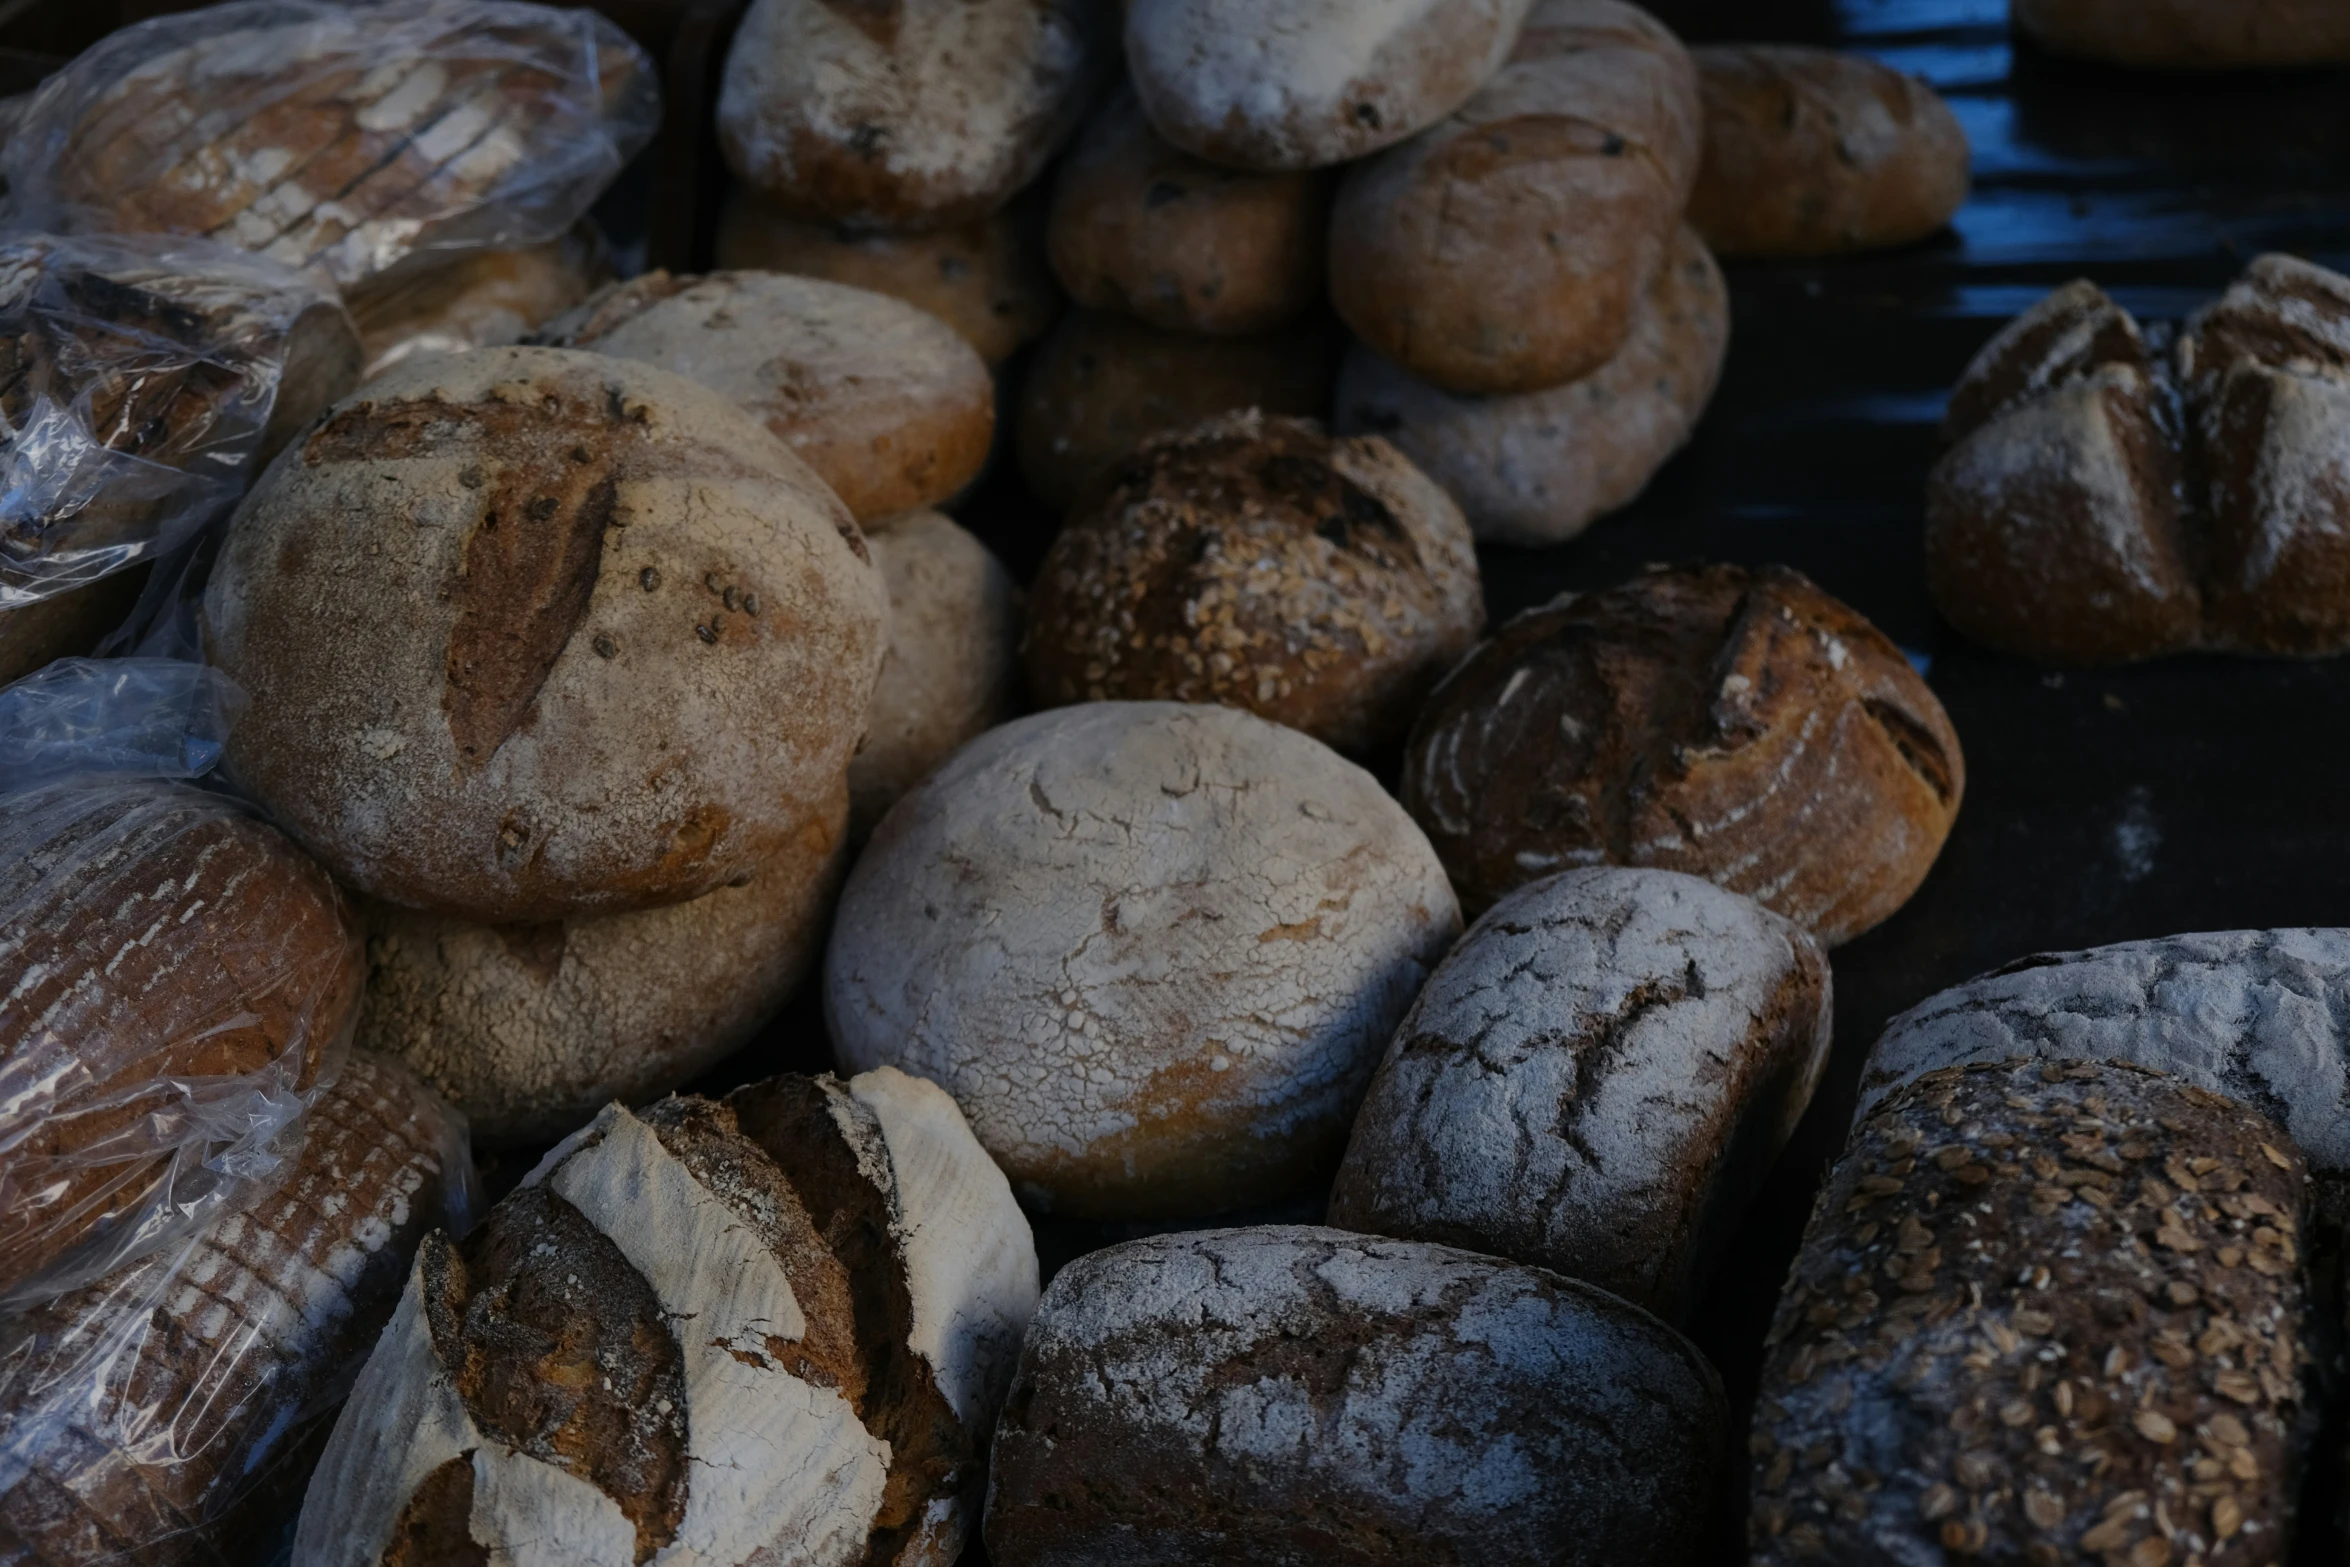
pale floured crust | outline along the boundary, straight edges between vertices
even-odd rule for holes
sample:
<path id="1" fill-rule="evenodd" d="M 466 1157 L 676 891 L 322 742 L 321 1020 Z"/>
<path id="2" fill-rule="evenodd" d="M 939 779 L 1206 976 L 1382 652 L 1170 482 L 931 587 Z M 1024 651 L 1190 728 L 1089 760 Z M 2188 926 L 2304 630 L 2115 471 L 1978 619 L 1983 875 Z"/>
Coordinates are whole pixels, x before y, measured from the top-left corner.
<path id="1" fill-rule="evenodd" d="M 897 804 L 850 877 L 826 959 L 826 1007 L 839 1059 L 858 1068 L 892 1064 L 945 1086 L 1026 1199 L 1074 1215 L 1202 1214 L 1277 1198 L 1326 1173 L 1387 1034 L 1458 927 L 1453 894 L 1425 840 L 1371 776 L 1305 737 L 1228 708 L 1098 702 L 1032 716 L 983 734 Z"/>
<path id="2" fill-rule="evenodd" d="M 886 598 L 863 539 L 835 497 L 770 433 L 715 393 L 651 367 L 562 349 L 506 348 L 427 358 L 391 370 L 334 412 L 270 473 L 240 511 L 204 600 L 207 650 L 254 698 L 230 745 L 230 769 L 294 834 L 356 887 L 388 900 L 486 921 L 542 921 L 653 906 L 708 892 L 779 854 L 829 854 L 831 838 L 809 835 L 860 737 L 886 634 Z"/>
<path id="3" fill-rule="evenodd" d="M 1646 282 L 1628 339 L 1609 361 L 1581 380 L 1532 393 L 1487 397 L 1451 393 L 1356 345 L 1342 367 L 1335 401 L 1341 430 L 1383 435 L 1453 494 L 1480 540 L 1543 547 L 1576 537 L 1595 519 L 1632 502 L 1667 459 L 1687 442 L 1718 384 L 1730 337 L 1729 297 L 1719 269 L 1693 231 L 1683 226 L 1666 258 Z"/>
<path id="4" fill-rule="evenodd" d="M 1362 1107 L 1331 1199 L 1330 1222 L 1343 1228 L 1462 1246 L 1541 1266 L 1593 1283 L 1675 1321 L 1685 1317 L 1763 1176 L 1809 1102 L 1830 1047 L 1831 977 L 1820 945 L 1795 923 L 1694 877 L 1658 870 L 1599 868 L 1564 873 L 1519 889 L 1482 916 L 1441 964 L 1399 1028 Z"/>
<path id="5" fill-rule="evenodd" d="M 1474 93 L 1505 59 L 1534 0 L 1135 0 L 1126 7 L 1125 48 L 1137 95 L 1154 126 L 1171 144 L 1213 162 L 1260 170 L 1301 170 L 1343 163 L 1400 141 L 1441 118 Z"/>

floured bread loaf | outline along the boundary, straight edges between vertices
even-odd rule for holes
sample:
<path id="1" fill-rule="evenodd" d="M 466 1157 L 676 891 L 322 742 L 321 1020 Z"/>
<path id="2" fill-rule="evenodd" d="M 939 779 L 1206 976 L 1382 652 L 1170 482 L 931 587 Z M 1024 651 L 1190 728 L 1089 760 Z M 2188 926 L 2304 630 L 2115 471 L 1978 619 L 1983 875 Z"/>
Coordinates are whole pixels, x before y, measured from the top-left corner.
<path id="1" fill-rule="evenodd" d="M 559 1147 L 462 1241 L 431 1236 L 312 1478 L 294 1545 L 295 1567 L 381 1567 L 471 1560 L 732 1567 L 790 1561 L 814 1567 L 948 1567 L 977 1521 L 987 1436 L 1037 1296 L 1036 1259 L 1025 1219 L 944 1092 L 886 1069 L 847 1081 L 785 1077 L 739 1089 L 722 1101 L 670 1099 L 639 1116 L 615 1105 Z"/>

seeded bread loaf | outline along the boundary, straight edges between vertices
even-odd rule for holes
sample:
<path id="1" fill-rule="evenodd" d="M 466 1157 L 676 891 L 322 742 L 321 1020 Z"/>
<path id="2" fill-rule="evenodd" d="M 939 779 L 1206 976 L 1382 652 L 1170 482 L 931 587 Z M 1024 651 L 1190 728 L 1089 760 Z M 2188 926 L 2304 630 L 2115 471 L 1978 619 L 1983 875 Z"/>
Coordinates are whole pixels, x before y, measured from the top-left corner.
<path id="1" fill-rule="evenodd" d="M 430 1237 L 312 1479 L 294 1544 L 294 1567 L 356 1567 L 507 1559 L 506 1541 L 556 1542 L 573 1562 L 689 1561 L 723 1567 L 793 1561 L 813 1567 L 948 1567 L 977 1520 L 986 1438 L 1038 1291 L 1033 1243 L 1010 1193 L 943 1092 L 891 1071 L 848 1081 L 783 1077 L 737 1090 L 722 1102 L 673 1098 L 639 1116 L 615 1106 L 558 1148 L 466 1238 Z"/>
<path id="2" fill-rule="evenodd" d="M 1481 916 L 1438 967 L 1398 1030 L 1361 1109 L 1330 1201 L 1329 1222 L 1342 1228 L 1461 1246 L 1553 1270 L 1603 1287 L 1672 1321 L 1684 1318 L 1812 1095 L 1830 1047 L 1831 979 L 1825 954 L 1804 929 L 1740 896 L 1679 872 L 1603 867 L 1563 873 L 1518 889 Z"/>
<path id="3" fill-rule="evenodd" d="M 1483 625 L 1482 589 L 1468 526 L 1445 493 L 1377 436 L 1333 441 L 1316 425 L 1248 410 L 1154 437 L 1118 465 L 1054 540 L 1036 577 L 1022 653 L 1031 692 L 1040 705 L 1110 700 L 1213 702 L 1246 709 L 1347 751 L 1366 753 L 1398 745 L 1428 691 L 1474 642 Z"/>
<path id="4" fill-rule="evenodd" d="M 307 1115 L 286 1168 L 214 1218 L 189 1241 L 32 1309 L 15 1320 L 0 1365 L 0 1560 L 22 1567 L 72 1567 L 111 1559 L 174 1567 L 259 1558 L 294 1505 L 327 1430 L 327 1414 L 389 1314 L 418 1243 L 429 1230 L 470 1220 L 473 1175 L 460 1125 L 404 1071 L 357 1051 Z"/>
<path id="5" fill-rule="evenodd" d="M 715 393 L 646 365 L 565 350 L 511 347 L 424 358 L 395 368 L 336 409 L 266 476 L 238 514 L 205 595 L 208 652 L 253 698 L 228 747 L 238 781 L 350 884 L 385 900 L 483 922 L 536 922 L 626 911 L 698 896 L 788 854 L 830 854 L 834 840 L 808 831 L 835 796 L 862 730 L 886 635 L 886 599 L 862 536 L 835 496 L 767 430 Z"/>
<path id="6" fill-rule="evenodd" d="M 600 233 L 584 223 L 558 238 L 534 247 L 464 253 L 426 269 L 410 271 L 353 290 L 349 303 L 365 344 L 366 375 L 372 376 L 415 353 L 457 351 L 515 343 L 580 303 L 613 276 Z"/>
<path id="7" fill-rule="evenodd" d="M 1834 946 L 1878 924 L 1908 899 L 1935 860 L 1964 794 L 1965 772 L 1957 737 L 1936 698 L 1896 647 L 1862 617 L 1786 567 L 1655 569 L 1604 593 L 1565 597 L 1514 618 L 1452 673 L 1430 699 L 1407 746 L 1401 797 L 1428 832 L 1468 906 L 1481 909 L 1512 888 L 1559 869 L 1602 862 L 1682 870 L 1749 894 Z"/>
<path id="8" fill-rule="evenodd" d="M 1009 1567 L 1118 1561 L 1175 1564 L 1482 1563 L 1670 1567 L 1703 1559 L 1726 1420 L 1718 1377 L 1691 1345 L 1647 1314 L 1582 1283 L 1451 1248 L 1288 1226 L 1171 1234 L 1080 1257 L 1055 1277 L 1030 1330 L 995 1445 L 986 1538 L 991 1561 Z"/>
<path id="9" fill-rule="evenodd" d="M 1076 1219 L 1200 1216 L 1283 1199 L 1328 1178 L 1380 1049 L 1458 927 L 1454 897 L 1422 835 L 1372 776 L 1305 736 L 1233 709 L 1160 703 L 1090 703 L 1029 716 L 983 734 L 898 802 L 851 873 L 826 955 L 825 1004 L 836 1055 L 847 1068 L 895 1065 L 945 1085 L 1030 1205 Z"/>
<path id="10" fill-rule="evenodd" d="M 1451 117 L 1410 141 L 1348 172 L 1333 209 L 1330 248 L 1332 301 L 1350 328 L 1382 356 L 1451 391 L 1482 394 L 1534 392 L 1599 371 L 1627 342 L 1648 279 L 1664 261 L 1696 178 L 1703 126 L 1695 68 L 1676 38 L 1647 12 L 1618 0 L 1539 0 L 1505 67 Z"/>
<path id="11" fill-rule="evenodd" d="M 994 435 L 995 395 L 986 367 L 974 350 L 940 319 L 886 295 L 822 280 L 760 272 L 723 272 L 695 279 L 656 271 L 613 286 L 550 325 L 533 340 L 648 363 L 708 386 L 763 422 L 826 482 L 861 522 L 947 501 L 979 474 Z"/>
<path id="12" fill-rule="evenodd" d="M 2306 1192 L 2303 1162 L 2287 1136 L 2257 1110 L 2130 1064 L 2015 1061 L 1938 1069 L 1895 1090 L 1860 1124 L 1822 1194 L 1769 1334 L 1753 1433 L 1750 1544 L 1757 1567 L 1821 1560 L 2113 1561 L 2251 1567 L 2286 1559 L 2300 1453 L 2312 1426 L 2304 1391 L 2306 1282 L 2297 1247 Z"/>
<path id="13" fill-rule="evenodd" d="M 158 1250 L 208 1217 L 235 1187 L 234 1172 L 298 1114 L 349 1033 L 362 982 L 356 924 L 326 873 L 285 838 L 216 795 L 162 782 L 70 780 L 0 799 L 0 1119 L 0 1299 L 41 1299 Z"/>

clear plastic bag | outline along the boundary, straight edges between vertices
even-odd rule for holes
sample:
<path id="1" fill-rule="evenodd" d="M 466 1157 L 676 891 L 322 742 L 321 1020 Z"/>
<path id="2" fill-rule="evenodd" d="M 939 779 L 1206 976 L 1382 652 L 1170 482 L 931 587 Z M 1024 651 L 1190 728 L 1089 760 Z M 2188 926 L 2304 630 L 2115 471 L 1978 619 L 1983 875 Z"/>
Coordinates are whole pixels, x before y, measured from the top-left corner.
<path id="1" fill-rule="evenodd" d="M 230 0 L 204 9 L 154 18 L 109 36 L 44 83 L 0 161 L 23 221 L 42 226 L 202 234 L 319 274 L 347 289 L 423 252 L 528 246 L 554 239 L 578 219 L 652 133 L 659 115 L 653 64 L 614 24 L 594 13 L 499 0 L 389 0 L 353 6 L 314 0 Z"/>
<path id="2" fill-rule="evenodd" d="M 173 549 L 231 509 L 277 442 L 357 381 L 358 335 L 331 289 L 274 263 L 210 243 L 159 235 L 71 236 L 32 232 L 0 240 L 0 612 L 68 591 Z"/>
<path id="3" fill-rule="evenodd" d="M 0 1325 L 0 1559 L 51 1564 L 260 1561 L 298 1509 L 305 1480 L 342 1400 L 402 1289 L 417 1242 L 434 1227 L 461 1234 L 478 1211 L 478 1195 L 461 1120 L 399 1066 L 358 1051 L 302 1123 L 279 1138 L 277 1178 L 244 1189 L 236 1204 L 173 1246 Z"/>
<path id="4" fill-rule="evenodd" d="M 61 659 L 0 691 L 0 796 L 25 792 L 42 784 L 86 774 L 165 779 L 198 777 L 212 769 L 222 754 L 229 726 L 246 703 L 241 689 L 216 668 L 169 658 Z"/>

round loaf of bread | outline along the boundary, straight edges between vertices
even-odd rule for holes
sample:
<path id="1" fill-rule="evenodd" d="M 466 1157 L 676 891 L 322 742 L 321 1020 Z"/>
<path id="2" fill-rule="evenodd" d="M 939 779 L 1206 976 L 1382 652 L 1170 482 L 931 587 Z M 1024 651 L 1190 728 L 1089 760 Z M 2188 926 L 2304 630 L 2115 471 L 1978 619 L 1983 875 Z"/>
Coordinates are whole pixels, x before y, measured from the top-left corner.
<path id="1" fill-rule="evenodd" d="M 763 864 L 742 881 L 675 905 L 566 922 L 488 926 L 376 902 L 367 916 L 367 998 L 358 1029 L 360 1044 L 406 1063 L 462 1112 L 483 1146 L 544 1145 L 579 1127 L 614 1099 L 640 1105 L 691 1080 L 738 1048 L 783 1005 L 815 960 L 846 857 L 846 801 L 836 795 L 829 812 L 808 824 L 809 843 Z"/>
<path id="2" fill-rule="evenodd" d="M 736 1567 L 790 1561 L 813 1567 L 949 1567 L 978 1520 L 989 1431 L 1038 1295 L 1035 1248 L 1017 1204 L 942 1091 L 887 1070 L 850 1081 L 784 1077 L 738 1089 L 723 1101 L 668 1099 L 639 1116 L 615 1105 L 556 1149 L 462 1241 L 430 1236 L 309 1484 L 293 1559 L 322 1567 L 516 1560 L 506 1542 L 561 1542 L 563 1561 L 618 1564 L 656 1560 Z"/>
<path id="3" fill-rule="evenodd" d="M 362 983 L 357 925 L 327 874 L 284 837 L 218 795 L 163 782 L 75 779 L 0 799 L 0 1168 L 0 1301 L 43 1299 L 156 1251 L 212 1216 L 246 1165 L 298 1114 L 349 1033 Z"/>
<path id="4" fill-rule="evenodd" d="M 1131 0 L 1126 9 L 1124 50 L 1141 108 L 1168 143 L 1209 161 L 1246 169 L 1292 172 L 1343 163 L 1402 140 L 1445 116 L 1476 92 L 1506 58 L 1533 0 L 1387 0 L 1367 6 L 1354 0 Z"/>
<path id="5" fill-rule="evenodd" d="M 456 351 L 515 343 L 581 302 L 613 275 L 600 233 L 584 223 L 546 244 L 521 249 L 463 252 L 428 269 L 407 269 L 354 291 L 348 302 L 363 339 L 367 376 L 372 376 L 415 353 Z"/>
<path id="6" fill-rule="evenodd" d="M 1222 413 L 1254 408 L 1270 414 L 1317 418 L 1327 413 L 1336 351 L 1333 334 L 1317 315 L 1275 332 L 1251 337 L 1215 337 L 1162 331 L 1121 315 L 1073 310 L 1041 345 L 1021 386 L 1016 436 L 1020 472 L 1036 495 L 1058 511 L 1075 505 L 1150 435 L 1185 428 Z"/>
<path id="7" fill-rule="evenodd" d="M 649 366 L 564 350 L 510 347 L 426 358 L 396 367 L 336 409 L 268 473 L 237 514 L 204 600 L 208 653 L 253 699 L 228 748 L 236 779 L 349 884 L 390 902 L 492 922 L 534 922 L 648 907 L 709 892 L 784 855 L 809 853 L 808 824 L 830 808 L 860 736 L 886 637 L 886 598 L 862 537 L 842 505 L 779 440 L 716 393 Z"/>
<path id="8" fill-rule="evenodd" d="M 1666 260 L 1645 285 L 1630 335 L 1612 359 L 1582 380 L 1531 393 L 1480 398 L 1448 392 L 1356 344 L 1342 365 L 1336 399 L 1341 430 L 1383 434 L 1458 500 L 1476 538 L 1497 543 L 1546 547 L 1577 536 L 1598 517 L 1630 503 L 1671 455 L 1686 443 L 1718 384 L 1730 334 L 1728 296 L 1720 271 L 1692 229 L 1681 227 Z"/>
<path id="9" fill-rule="evenodd" d="M 884 229 L 920 229 L 981 219 L 1035 179 L 1062 139 L 1075 127 L 1116 54 L 1107 19 L 1093 0 L 798 0 L 753 0 L 729 49 L 716 111 L 720 144 L 734 175 L 791 214 Z"/>
<path id="10" fill-rule="evenodd" d="M 2215 1094 L 2128 1064 L 2016 1062 L 1937 1070 L 1896 1092 L 1857 1128 L 1821 1196 L 1769 1333 L 1752 1434 L 1751 1561 L 1763 1567 L 1818 1561 L 2189 1562 L 2256 1567 L 2282 1558 L 2295 1500 L 2299 1454 L 2315 1423 L 2303 1390 L 2308 1292 L 2299 1253 L 2306 1175 L 2289 1138 L 2262 1114 Z"/>
<path id="11" fill-rule="evenodd" d="M 1683 1320 L 1813 1093 L 1831 1045 L 1831 974 L 1819 943 L 1795 923 L 1698 878 L 1661 870 L 1598 867 L 1552 876 L 1510 893 L 1478 920 L 1439 967 L 1398 1030 L 1362 1107 L 1330 1201 L 1329 1222 L 1342 1228 L 1450 1244 L 1534 1264 L 1592 1283 L 1673 1320 Z"/>
<path id="12" fill-rule="evenodd" d="M 1005 568 L 980 540 L 940 513 L 923 511 L 896 518 L 868 541 L 888 589 L 891 609 L 890 645 L 873 697 L 865 746 L 848 766 L 852 841 L 863 841 L 895 801 L 968 740 L 1010 717 L 1018 703 L 1018 648 L 1024 596 Z"/>
<path id="13" fill-rule="evenodd" d="M 1432 696 L 1408 742 L 1402 796 L 1433 841 L 1465 903 L 1480 910 L 1510 889 L 1562 868 L 1603 863 L 1682 870 L 1751 896 L 1834 946 L 1876 925 L 1904 903 L 1930 869 L 1960 805 L 1965 773 L 1957 738 L 1939 702 L 1897 648 L 1866 620 L 1787 567 L 1655 569 L 1609 591 L 1563 598 L 1517 616 L 1467 658 Z"/>
<path id="14" fill-rule="evenodd" d="M 1087 125 L 1055 178 L 1047 234 L 1050 261 L 1063 286 L 1081 307 L 1127 313 L 1165 330 L 1242 335 L 1270 330 L 1311 307 L 1321 297 L 1329 183 L 1309 173 L 1249 173 L 1204 162 L 1172 147 L 1153 131 L 1131 91 L 1122 91 Z"/>
<path id="15" fill-rule="evenodd" d="M 1297 1225 L 1160 1236 L 1089 1254 L 1058 1273 L 1038 1310 L 996 1440 L 985 1544 L 1000 1567 L 1107 1561 L 1403 1564 L 1473 1561 L 1504 1567 L 1678 1567 L 1703 1558 L 1727 1424 L 1719 1378 L 1692 1345 L 1650 1316 L 1595 1288 L 1548 1272 L 1444 1247 Z"/>
<path id="16" fill-rule="evenodd" d="M 1705 113 L 1702 168 L 1689 200 L 1688 220 L 1718 254 L 1733 256 L 1813 256 L 1905 245 L 1939 230 L 1967 199 L 1970 157 L 1966 134 L 1948 105 L 1922 80 L 1857 54 L 1785 45 L 1736 45 L 1694 49 Z"/>
<path id="17" fill-rule="evenodd" d="M 1333 208 L 1330 245 L 1331 300 L 1351 328 L 1382 356 L 1451 391 L 1483 394 L 1534 392 L 1592 375 L 1624 347 L 1650 276 L 1662 265 L 1696 178 L 1703 126 L 1695 67 L 1673 34 L 1642 9 L 1616 0 L 1539 0 L 1507 65 L 1451 117 L 1417 138 L 1347 173 Z"/>
<path id="18" fill-rule="evenodd" d="M 1380 1048 L 1459 926 L 1456 901 L 1425 838 L 1372 777 L 1307 737 L 1230 708 L 1100 702 L 1030 716 L 981 735 L 897 804 L 850 875 L 826 957 L 825 1002 L 836 1053 L 846 1066 L 897 1065 L 946 1086 L 1024 1199 L 1059 1216 L 1099 1218 L 1205 1215 L 1282 1198 L 1328 1176 Z"/>
<path id="19" fill-rule="evenodd" d="M 649 363 L 707 386 L 765 423 L 828 484 L 861 522 L 950 499 L 979 473 L 994 437 L 994 384 L 978 355 L 946 322 L 882 293 L 817 279 L 763 272 L 724 272 L 693 279 L 656 271 L 613 286 L 546 327 L 536 341 Z"/>
<path id="20" fill-rule="evenodd" d="M 2012 0 L 2012 20 L 2033 41 L 2055 53 L 2139 68 L 2200 70 L 2350 63 L 2350 14 L 2329 0 Z"/>
<path id="21" fill-rule="evenodd" d="M 716 243 L 716 264 L 722 268 L 764 270 L 817 277 L 899 298 L 949 323 L 995 368 L 1048 328 L 1060 306 L 1030 202 L 1018 201 L 990 215 L 964 224 L 910 234 L 870 233 L 790 217 L 752 191 L 736 186 L 722 209 Z"/>
<path id="22" fill-rule="evenodd" d="M 170 1567 L 213 1561 L 265 1561 L 295 1507 L 351 1364 L 364 1357 L 391 1311 L 419 1241 L 434 1228 L 462 1229 L 474 1216 L 473 1172 L 460 1124 L 405 1071 L 356 1051 L 303 1119 L 300 1139 L 262 1189 L 244 1191 L 190 1240 L 18 1315 L 0 1365 L 0 1448 L 10 1459 L 0 1490 L 0 1548 L 18 1567 L 62 1567 L 124 1559 Z"/>
<path id="23" fill-rule="evenodd" d="M 1152 438 L 1122 463 L 1053 541 L 1035 581 L 1022 653 L 1031 693 L 1040 706 L 1109 700 L 1212 702 L 1246 709 L 1347 751 L 1366 754 L 1399 744 L 1427 693 L 1475 641 L 1485 622 L 1481 583 L 1469 528 L 1445 493 L 1377 436 L 1333 441 L 1317 425 L 1249 410 Z"/>

